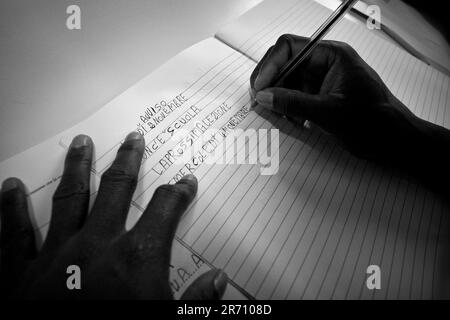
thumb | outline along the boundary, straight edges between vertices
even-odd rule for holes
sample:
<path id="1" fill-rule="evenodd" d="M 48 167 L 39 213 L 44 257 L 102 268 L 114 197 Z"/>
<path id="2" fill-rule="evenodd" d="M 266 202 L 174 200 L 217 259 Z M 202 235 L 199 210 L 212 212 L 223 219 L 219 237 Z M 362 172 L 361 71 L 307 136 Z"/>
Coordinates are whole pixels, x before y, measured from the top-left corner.
<path id="1" fill-rule="evenodd" d="M 225 291 L 227 284 L 227 276 L 222 270 L 218 269 L 216 270 L 211 270 L 203 274 L 194 281 L 186 290 L 182 296 L 180 300 L 214 300 L 221 299 Z"/>
<path id="2" fill-rule="evenodd" d="M 260 91 L 256 94 L 256 101 L 263 107 L 275 112 L 292 117 L 297 117 L 313 121 L 319 124 L 323 122 L 324 118 L 330 116 L 330 112 L 334 109 L 335 103 L 335 98 L 329 95 L 321 94 L 316 95 L 305 93 L 301 91 L 294 90 L 283 88 L 267 88 L 267 89 Z"/>

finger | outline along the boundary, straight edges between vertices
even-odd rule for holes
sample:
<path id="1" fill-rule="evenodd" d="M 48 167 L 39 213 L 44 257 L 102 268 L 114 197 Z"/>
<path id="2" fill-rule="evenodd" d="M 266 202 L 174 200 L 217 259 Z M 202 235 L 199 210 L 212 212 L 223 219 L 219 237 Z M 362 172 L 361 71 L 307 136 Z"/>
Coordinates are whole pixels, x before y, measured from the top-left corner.
<path id="1" fill-rule="evenodd" d="M 85 135 L 78 135 L 73 140 L 70 146 L 65 160 L 64 171 L 59 184 L 54 194 L 53 199 L 52 215 L 47 238 L 42 250 L 52 250 L 64 243 L 77 232 L 82 227 L 88 212 L 90 188 L 90 178 L 93 150 L 93 144 L 91 138 Z"/>
<path id="2" fill-rule="evenodd" d="M 320 125 L 326 121 L 335 114 L 334 109 L 335 111 L 338 104 L 338 98 L 330 95 L 316 95 L 305 93 L 300 91 L 281 88 L 269 88 L 257 93 L 256 98 L 258 104 L 267 109 L 291 117 L 296 117 L 313 121 Z"/>
<path id="3" fill-rule="evenodd" d="M 261 67 L 267 57 L 270 53 L 273 47 L 274 46 L 271 46 L 264 55 L 253 71 L 250 77 L 250 87 L 249 91 L 252 102 L 252 104 L 255 100 L 256 95 L 256 91 L 254 88 L 254 83 L 256 78 L 259 73 Z"/>
<path id="4" fill-rule="evenodd" d="M 257 92 L 271 85 L 273 81 L 281 69 L 307 42 L 307 38 L 290 35 L 284 35 L 279 37 L 275 45 L 261 65 L 259 72 L 255 80 L 254 88 Z"/>
<path id="5" fill-rule="evenodd" d="M 25 187 L 19 179 L 13 178 L 9 178 L 3 182 L 0 196 L 1 226 L 1 232 L 0 241 L 2 280 L 8 283 L 13 283 L 26 267 L 30 261 L 36 257 L 36 252 L 35 237 L 28 210 L 27 199 Z"/>
<path id="6" fill-rule="evenodd" d="M 96 233 L 107 234 L 111 236 L 124 232 L 125 228 L 125 223 L 133 193 L 135 190 L 139 171 L 145 146 L 145 142 L 143 136 L 137 132 L 133 132 L 128 135 L 123 143 L 120 147 L 113 163 L 110 168 L 106 170 L 101 179 L 99 191 L 90 215 L 86 224 L 86 228 L 94 228 Z"/>
<path id="7" fill-rule="evenodd" d="M 197 191 L 197 180 L 194 175 L 186 175 L 174 185 L 163 185 L 157 188 L 149 204 L 141 217 L 134 227 L 130 232 L 137 246 L 141 248 L 147 248 L 150 250 L 139 253 L 145 256 L 155 256 L 163 269 L 169 267 L 171 247 L 175 232 L 180 218 L 194 198 Z"/>
<path id="8" fill-rule="evenodd" d="M 221 270 L 210 270 L 199 277 L 190 285 L 182 295 L 181 300 L 214 300 L 221 299 L 225 292 L 228 278 L 226 274 Z"/>
<path id="9" fill-rule="evenodd" d="M 257 76 L 263 64 L 269 55 L 274 46 L 271 46 L 266 52 L 257 65 L 253 71 L 250 77 L 250 87 L 253 88 L 254 88 L 254 83 Z"/>

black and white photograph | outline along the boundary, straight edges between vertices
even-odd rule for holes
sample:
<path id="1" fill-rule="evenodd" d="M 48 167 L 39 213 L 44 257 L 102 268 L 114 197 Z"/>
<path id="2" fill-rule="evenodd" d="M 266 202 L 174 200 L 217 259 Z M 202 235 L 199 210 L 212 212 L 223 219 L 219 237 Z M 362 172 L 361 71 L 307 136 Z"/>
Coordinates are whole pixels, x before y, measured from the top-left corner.
<path id="1" fill-rule="evenodd" d="M 342 303 L 346 301 L 450 300 L 450 57 L 448 12 L 445 2 L 402 0 L 0 0 L 0 286 L 2 301 L 48 300 L 173 300 L 169 304 L 148 302 L 161 318 L 191 319 L 216 318 L 288 319 L 280 314 L 299 314 L 303 303 Z"/>

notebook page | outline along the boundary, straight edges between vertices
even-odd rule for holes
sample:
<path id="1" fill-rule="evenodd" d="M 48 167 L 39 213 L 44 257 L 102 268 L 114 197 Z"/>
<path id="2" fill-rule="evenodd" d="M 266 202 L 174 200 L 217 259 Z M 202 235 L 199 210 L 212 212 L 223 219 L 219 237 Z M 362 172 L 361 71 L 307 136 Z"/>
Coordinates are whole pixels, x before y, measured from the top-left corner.
<path id="1" fill-rule="evenodd" d="M 194 248 L 222 267 L 228 268 L 236 282 L 258 298 L 324 298 L 402 299 L 438 297 L 445 287 L 440 285 L 449 281 L 443 270 L 448 257 L 446 253 L 449 238 L 448 219 L 449 205 L 409 177 L 405 177 L 357 159 L 347 154 L 325 137 L 326 145 L 306 143 L 309 137 L 294 142 L 290 149 L 298 160 L 290 168 L 289 155 L 281 161 L 280 171 L 287 170 L 282 181 L 255 182 L 249 193 L 239 189 L 238 194 L 245 194 L 235 212 L 237 216 L 245 209 L 245 215 L 229 237 L 221 238 L 220 234 L 207 240 L 211 243 L 206 248 L 194 243 Z M 342 20 L 327 38 L 349 42 L 381 76 L 395 95 L 421 117 L 449 128 L 448 78 L 400 49 L 354 23 Z M 310 35 L 331 12 L 312 1 L 284 1 L 282 6 L 278 1 L 265 1 L 216 34 L 217 37 L 257 62 L 282 33 Z M 379 265 L 383 276 L 381 290 L 370 291 L 365 287 L 366 269 L 370 265 Z M 259 195 L 254 186 L 264 185 Z M 212 253 L 218 248 L 224 248 L 222 253 Z M 232 256 L 227 255 L 229 248 L 234 252 Z"/>

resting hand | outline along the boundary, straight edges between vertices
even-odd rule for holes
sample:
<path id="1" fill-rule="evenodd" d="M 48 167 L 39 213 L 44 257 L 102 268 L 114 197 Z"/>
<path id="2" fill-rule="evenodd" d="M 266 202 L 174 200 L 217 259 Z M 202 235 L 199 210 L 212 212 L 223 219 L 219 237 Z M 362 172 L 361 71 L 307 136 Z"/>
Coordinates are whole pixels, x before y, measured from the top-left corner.
<path id="1" fill-rule="evenodd" d="M 89 137 L 81 135 L 74 139 L 67 154 L 63 176 L 53 198 L 52 216 L 47 237 L 41 250 L 37 252 L 34 233 L 28 210 L 25 187 L 19 179 L 11 178 L 3 182 L 1 193 L 1 278 L 2 294 L 7 297 L 34 298 L 121 298 L 172 299 L 172 294 L 169 285 L 169 268 L 172 241 L 179 219 L 195 196 L 197 189 L 197 179 L 192 175 L 186 176 L 174 185 L 165 185 L 158 187 L 145 211 L 135 226 L 129 231 L 124 230 L 131 199 L 136 185 L 145 144 L 143 137 L 137 133 L 130 133 L 120 148 L 114 162 L 102 177 L 97 197 L 91 211 L 88 216 L 90 174 L 93 150 L 93 143 Z M 184 298 L 195 299 L 218 299 L 223 295 L 226 285 L 226 275 L 218 270 L 211 270 L 200 277 L 185 291 Z M 78 265 L 81 270 L 81 290 L 68 290 L 66 283 L 68 275 L 66 271 L 69 265 Z"/>

